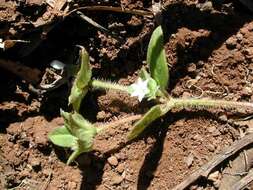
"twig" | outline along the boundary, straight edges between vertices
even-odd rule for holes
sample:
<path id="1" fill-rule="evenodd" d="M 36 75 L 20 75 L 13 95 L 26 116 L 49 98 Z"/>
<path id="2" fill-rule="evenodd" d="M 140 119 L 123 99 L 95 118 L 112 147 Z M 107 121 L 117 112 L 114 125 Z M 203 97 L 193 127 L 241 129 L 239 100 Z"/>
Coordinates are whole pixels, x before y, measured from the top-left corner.
<path id="1" fill-rule="evenodd" d="M 71 11 L 67 13 L 64 17 L 68 16 L 73 13 L 77 11 L 83 11 L 81 10 L 92 11 L 110 11 L 114 12 L 125 13 L 139 15 L 143 16 L 148 15 L 150 16 L 154 14 L 153 13 L 149 11 L 140 10 L 132 9 L 134 10 L 126 9 L 127 8 L 122 9 L 122 7 L 118 7 L 102 6 L 87 6 L 83 7 L 80 7 Z"/>
<path id="2" fill-rule="evenodd" d="M 241 139 L 235 142 L 229 147 L 224 150 L 224 151 L 217 155 L 210 161 L 206 164 L 200 168 L 192 174 L 185 180 L 175 187 L 174 186 L 173 190 L 182 190 L 186 188 L 194 182 L 201 177 L 206 177 L 211 173 L 213 169 L 223 162 L 223 161 L 227 159 L 245 147 L 250 144 L 253 143 L 253 133 L 250 134 L 245 136 Z"/>
<path id="3" fill-rule="evenodd" d="M 253 149 L 251 146 L 251 148 L 243 150 L 233 161 L 232 160 L 229 168 L 229 166 L 225 168 L 223 172 L 223 176 L 220 183 L 219 188 L 220 189 L 225 190 L 229 189 L 240 180 L 241 180 L 241 178 L 248 174 L 249 168 L 251 168 L 253 163 Z"/>
<path id="4" fill-rule="evenodd" d="M 119 39 L 121 38 L 106 28 L 102 26 L 93 20 L 82 13 L 83 12 L 77 11 L 76 13 L 79 17 L 93 26 L 99 30 L 104 32 L 107 33 L 107 34 L 112 36 L 117 39 Z"/>
<path id="5" fill-rule="evenodd" d="M 251 170 L 250 170 L 248 174 L 239 181 L 233 185 L 230 189 L 231 190 L 241 190 L 246 188 L 253 180 L 253 169 Z"/>

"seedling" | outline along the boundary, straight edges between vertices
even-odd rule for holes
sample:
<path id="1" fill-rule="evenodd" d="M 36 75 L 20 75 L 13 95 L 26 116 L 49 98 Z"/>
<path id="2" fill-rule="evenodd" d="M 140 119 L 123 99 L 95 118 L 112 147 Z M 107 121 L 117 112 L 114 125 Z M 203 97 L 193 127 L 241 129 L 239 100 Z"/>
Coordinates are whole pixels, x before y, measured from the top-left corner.
<path id="1" fill-rule="evenodd" d="M 190 99 L 174 98 L 169 95 L 167 91 L 167 87 L 169 82 L 169 70 L 164 48 L 164 39 L 162 27 L 158 26 L 154 31 L 148 46 L 147 59 L 149 69 L 149 73 L 144 69 L 142 69 L 136 83 L 127 86 L 100 80 L 92 79 L 92 72 L 89 63 L 89 56 L 83 47 L 80 47 L 80 58 L 81 64 L 79 72 L 78 72 L 69 97 L 69 103 L 72 107 L 73 111 L 69 113 L 61 111 L 61 114 L 65 121 L 64 126 L 56 129 L 48 135 L 50 139 L 56 145 L 73 149 L 74 151 L 68 160 L 67 164 L 71 163 L 78 155 L 84 152 L 88 152 L 92 150 L 93 138 L 102 130 L 106 128 L 106 127 L 97 127 L 86 120 L 78 113 L 79 111 L 82 100 L 90 88 L 97 89 L 109 89 L 123 91 L 133 96 L 136 96 L 140 102 L 146 97 L 148 101 L 152 100 L 157 103 L 134 124 L 134 128 L 128 135 L 128 140 L 131 140 L 139 136 L 144 130 L 148 126 L 154 121 L 168 113 L 171 109 L 176 108 L 180 109 L 185 108 L 194 108 L 198 109 L 219 108 L 229 109 L 240 108 L 253 110 L 253 103 L 203 99 Z M 122 120 L 122 123 L 129 121 L 127 120 Z M 109 128 L 110 124 L 106 126 Z"/>

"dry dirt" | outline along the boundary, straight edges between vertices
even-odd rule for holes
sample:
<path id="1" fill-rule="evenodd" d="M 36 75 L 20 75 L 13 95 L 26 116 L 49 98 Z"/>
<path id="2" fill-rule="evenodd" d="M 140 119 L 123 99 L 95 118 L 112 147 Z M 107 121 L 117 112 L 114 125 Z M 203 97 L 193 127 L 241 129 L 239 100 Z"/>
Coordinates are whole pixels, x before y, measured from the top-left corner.
<path id="1" fill-rule="evenodd" d="M 231 117 L 234 113 L 227 113 L 222 110 L 174 110 L 148 128 L 138 139 L 122 147 L 120 142 L 131 126 L 123 125 L 108 131 L 98 139 L 99 150 L 104 150 L 104 154 L 95 151 L 87 154 L 82 154 L 70 167 L 65 164 L 70 152 L 53 145 L 48 140 L 47 136 L 50 131 L 63 123 L 59 115 L 60 108 L 67 110 L 67 100 L 69 89 L 66 85 L 41 97 L 34 94 L 29 91 L 26 83 L 19 78 L 8 72 L 0 69 L 0 82 L 1 88 L 0 109 L 0 189 L 31 189 L 48 190 L 61 189 L 68 190 L 85 189 L 89 190 L 96 189 L 100 190 L 117 189 L 141 190 L 145 189 L 156 190 L 166 190 L 171 189 L 199 167 L 208 162 L 211 158 L 240 137 L 240 133 L 244 128 L 233 123 Z M 253 27 L 252 14 L 241 5 L 235 2 L 229 1 L 214 2 L 212 7 L 206 6 L 205 1 L 194 1 L 186 0 L 178 1 L 168 0 L 162 15 L 166 41 L 165 45 L 167 58 L 171 68 L 169 91 L 174 97 L 205 97 L 229 100 L 253 102 Z M 149 38 L 154 27 L 154 21 L 150 18 L 146 17 L 106 12 L 98 13 L 90 12 L 89 16 L 104 26 L 120 34 L 124 40 L 118 40 L 101 32 L 78 18 L 72 17 L 59 24 L 47 34 L 47 38 L 30 54 L 26 55 L 20 46 L 1 53 L 2 57 L 19 61 L 31 67 L 36 67 L 43 71 L 52 59 L 67 60 L 73 49 L 73 45 L 78 44 L 84 45 L 92 58 L 91 62 L 95 77 L 119 82 L 123 84 L 130 84 L 135 81 L 139 70 L 145 62 L 145 55 Z M 82 107 L 83 114 L 93 122 L 103 122 L 116 121 L 127 116 L 146 112 L 149 106 L 147 102 L 139 104 L 137 100 L 122 93 L 95 91 L 87 94 Z M 1 35 L 10 38 L 22 35 L 28 38 L 30 30 L 29 20 L 36 21 L 42 10 L 37 13 L 31 10 L 46 6 L 38 1 L 21 6 L 13 1 L 4 2 L 4 6 L 0 4 Z M 140 9 L 151 7 L 150 1 L 139 1 L 123 0 L 121 1 L 103 1 L 96 3 L 89 1 L 84 5 L 102 4 Z M 192 185 L 191 189 L 217 189 L 212 181 L 204 179 Z M 34 39 L 38 35 L 35 30 Z"/>

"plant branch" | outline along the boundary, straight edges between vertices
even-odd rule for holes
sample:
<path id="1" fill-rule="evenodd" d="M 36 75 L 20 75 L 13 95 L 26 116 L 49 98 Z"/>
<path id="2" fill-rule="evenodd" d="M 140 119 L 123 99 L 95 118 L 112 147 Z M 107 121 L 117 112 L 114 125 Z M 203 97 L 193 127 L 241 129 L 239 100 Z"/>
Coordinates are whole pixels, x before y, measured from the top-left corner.
<path id="1" fill-rule="evenodd" d="M 200 99 L 184 99 L 172 98 L 169 100 L 169 104 L 172 104 L 172 107 L 177 108 L 198 108 L 196 109 L 203 108 L 214 108 L 231 109 L 237 109 L 249 110 L 253 111 L 253 103 L 245 102 L 238 102 L 232 101 L 218 100 Z"/>
<path id="2" fill-rule="evenodd" d="M 215 156 L 207 163 L 201 167 L 189 176 L 183 181 L 172 189 L 173 190 L 183 190 L 190 186 L 192 184 L 201 177 L 205 177 L 207 178 L 210 173 L 219 165 L 224 161 L 239 151 L 240 151 L 250 144 L 252 144 L 253 142 L 253 135 L 252 133 L 250 134 L 245 136 L 241 139 L 232 143 L 232 145 L 227 148 L 226 148 L 219 154 Z"/>
<path id="3" fill-rule="evenodd" d="M 67 13 L 64 17 L 68 16 L 73 13 L 77 11 L 83 11 L 81 10 L 90 11 L 110 11 L 114 12 L 125 13 L 139 15 L 143 16 L 148 15 L 152 16 L 153 14 L 153 13 L 149 11 L 139 10 L 134 9 L 132 10 L 125 8 L 124 9 L 120 7 L 101 6 L 87 6 L 83 7 L 80 7 L 71 11 Z"/>
<path id="4" fill-rule="evenodd" d="M 128 87 L 123 85 L 121 85 L 114 83 L 108 82 L 97 80 L 92 80 L 91 82 L 91 86 L 95 88 L 102 89 L 111 89 L 121 91 L 127 92 L 128 94 Z"/>

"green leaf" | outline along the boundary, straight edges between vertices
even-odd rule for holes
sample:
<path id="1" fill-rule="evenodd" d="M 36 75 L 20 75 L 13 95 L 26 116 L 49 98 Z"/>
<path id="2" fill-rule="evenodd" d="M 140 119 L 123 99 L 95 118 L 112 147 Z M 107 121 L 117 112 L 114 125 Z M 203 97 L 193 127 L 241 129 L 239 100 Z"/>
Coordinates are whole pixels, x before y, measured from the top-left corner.
<path id="1" fill-rule="evenodd" d="M 128 136 L 128 139 L 131 140 L 135 138 L 142 132 L 143 132 L 146 127 L 151 123 L 160 117 L 166 114 L 169 110 L 169 109 L 170 108 L 164 107 L 166 105 L 155 105 L 157 106 L 153 106 L 139 121 L 135 123 L 134 128 L 130 133 Z"/>
<path id="2" fill-rule="evenodd" d="M 84 48 L 80 46 L 81 47 L 80 54 L 80 58 L 81 64 L 80 69 L 77 74 L 76 78 L 72 87 L 70 96 L 69 97 L 69 104 L 72 104 L 75 111 L 79 111 L 79 110 L 82 100 L 88 91 L 89 85 L 89 83 L 91 79 L 92 73 L 91 68 L 89 62 L 89 56 L 85 49 Z"/>
<path id="3" fill-rule="evenodd" d="M 77 146 L 77 138 L 70 134 L 69 130 L 64 126 L 57 128 L 50 133 L 49 133 L 48 137 L 54 144 L 59 146 L 64 147 L 72 148 Z"/>
<path id="4" fill-rule="evenodd" d="M 71 148 L 76 150 L 72 153 L 68 161 L 68 164 L 72 162 L 78 155 L 82 153 L 91 151 L 92 149 L 93 144 L 93 140 L 97 133 L 98 133 L 98 129 L 92 124 L 88 121 L 83 118 L 83 116 L 76 112 L 72 113 L 65 112 L 61 109 L 61 115 L 64 119 L 66 128 L 69 132 L 70 134 L 74 136 L 77 140 L 76 146 Z"/>
<path id="5" fill-rule="evenodd" d="M 72 104 L 73 108 L 75 111 L 79 111 L 81 104 L 82 101 L 86 94 L 87 94 L 88 90 L 88 86 L 83 88 L 84 89 L 76 88 L 78 87 L 74 84 L 72 87 L 70 96 L 69 97 L 69 104 Z"/>
<path id="6" fill-rule="evenodd" d="M 94 127 L 91 123 L 84 119 L 82 115 L 81 115 L 76 112 L 75 113 L 71 115 L 70 120 L 70 124 L 72 132 L 79 140 L 86 140 L 94 137 L 97 133 L 96 127 Z"/>
<path id="7" fill-rule="evenodd" d="M 165 91 L 168 85 L 169 77 L 169 71 L 165 52 L 164 47 L 164 38 L 162 28 L 161 26 L 158 26 L 154 31 L 152 35 L 148 46 L 147 59 L 147 63 L 149 64 L 149 68 L 151 73 L 151 77 L 157 82 L 160 87 L 162 91 Z"/>

